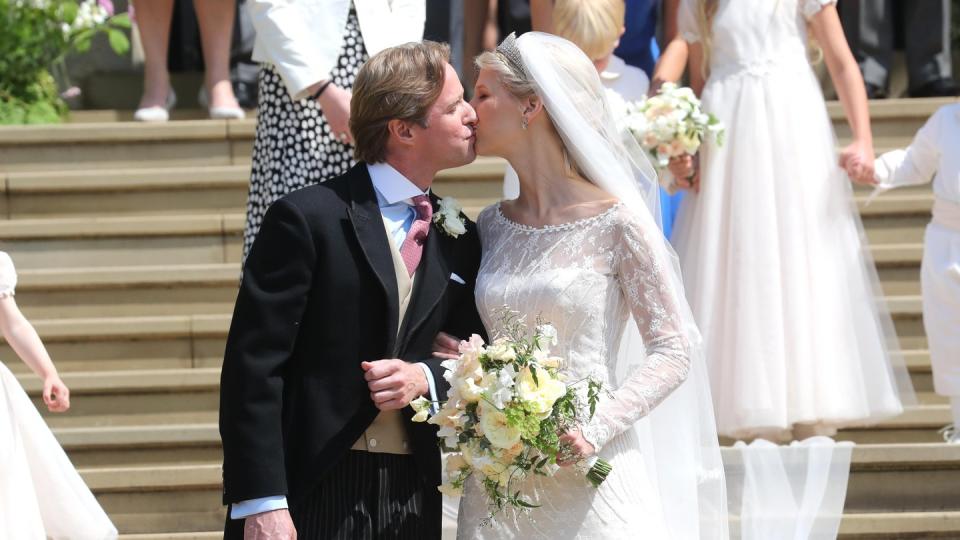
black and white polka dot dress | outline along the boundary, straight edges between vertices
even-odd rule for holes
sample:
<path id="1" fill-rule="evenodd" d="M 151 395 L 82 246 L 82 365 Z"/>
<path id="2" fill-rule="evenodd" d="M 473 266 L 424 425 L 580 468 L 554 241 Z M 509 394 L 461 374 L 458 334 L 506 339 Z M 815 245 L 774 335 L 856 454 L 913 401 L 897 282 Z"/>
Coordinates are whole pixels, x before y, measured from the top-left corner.
<path id="1" fill-rule="evenodd" d="M 252 159 L 253 163 L 248 199 L 243 251 L 244 260 L 249 252 L 267 209 L 275 200 L 294 190 L 344 174 L 354 164 L 352 146 L 341 143 L 332 132 L 316 101 L 309 98 L 293 101 L 275 67 L 265 64 L 259 75 L 259 97 L 256 133 Z M 332 72 L 333 83 L 341 88 L 351 90 L 360 67 L 368 58 L 361 34 L 356 12 L 351 7 L 345 30 L 345 37 L 337 65 Z"/>

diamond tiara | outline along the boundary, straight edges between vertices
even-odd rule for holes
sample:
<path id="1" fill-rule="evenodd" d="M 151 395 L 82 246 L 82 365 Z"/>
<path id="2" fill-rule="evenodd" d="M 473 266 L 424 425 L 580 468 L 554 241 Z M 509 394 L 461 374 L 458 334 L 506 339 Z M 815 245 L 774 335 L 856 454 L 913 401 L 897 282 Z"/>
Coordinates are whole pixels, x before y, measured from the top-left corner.
<path id="1" fill-rule="evenodd" d="M 498 45 L 495 52 L 499 54 L 516 73 L 520 74 L 527 79 L 527 74 L 523 66 L 522 57 L 516 43 L 516 33 L 511 33 Z"/>

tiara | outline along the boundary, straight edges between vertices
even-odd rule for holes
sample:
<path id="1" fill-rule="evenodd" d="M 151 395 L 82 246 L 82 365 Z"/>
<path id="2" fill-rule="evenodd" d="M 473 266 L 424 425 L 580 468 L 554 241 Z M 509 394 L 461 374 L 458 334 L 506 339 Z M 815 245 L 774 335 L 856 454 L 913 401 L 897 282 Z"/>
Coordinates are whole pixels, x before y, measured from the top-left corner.
<path id="1" fill-rule="evenodd" d="M 514 31 L 504 39 L 497 47 L 495 52 L 500 55 L 515 72 L 527 79 L 527 74 L 524 68 L 520 52 L 516 42 L 516 35 Z"/>

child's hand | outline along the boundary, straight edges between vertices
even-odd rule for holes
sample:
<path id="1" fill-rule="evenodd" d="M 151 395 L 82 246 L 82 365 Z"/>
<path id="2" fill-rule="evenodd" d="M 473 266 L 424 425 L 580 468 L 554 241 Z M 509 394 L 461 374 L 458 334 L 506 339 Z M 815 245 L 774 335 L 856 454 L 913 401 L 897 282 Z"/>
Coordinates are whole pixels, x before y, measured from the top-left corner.
<path id="1" fill-rule="evenodd" d="M 64 412 L 68 410 L 70 406 L 70 392 L 67 386 L 63 382 L 58 375 L 51 375 L 45 379 L 43 387 L 43 399 L 50 412 Z"/>

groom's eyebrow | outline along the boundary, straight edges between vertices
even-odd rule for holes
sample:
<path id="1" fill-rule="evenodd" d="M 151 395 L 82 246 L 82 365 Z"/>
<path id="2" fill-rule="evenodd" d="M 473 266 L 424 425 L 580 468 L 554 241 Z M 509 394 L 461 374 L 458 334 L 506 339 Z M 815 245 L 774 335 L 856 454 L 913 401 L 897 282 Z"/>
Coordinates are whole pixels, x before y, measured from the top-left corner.
<path id="1" fill-rule="evenodd" d="M 461 92 L 457 98 L 457 99 L 453 101 L 449 106 L 448 104 L 447 110 L 450 111 L 454 110 L 459 104 L 463 102 L 464 98 L 464 94 Z"/>

